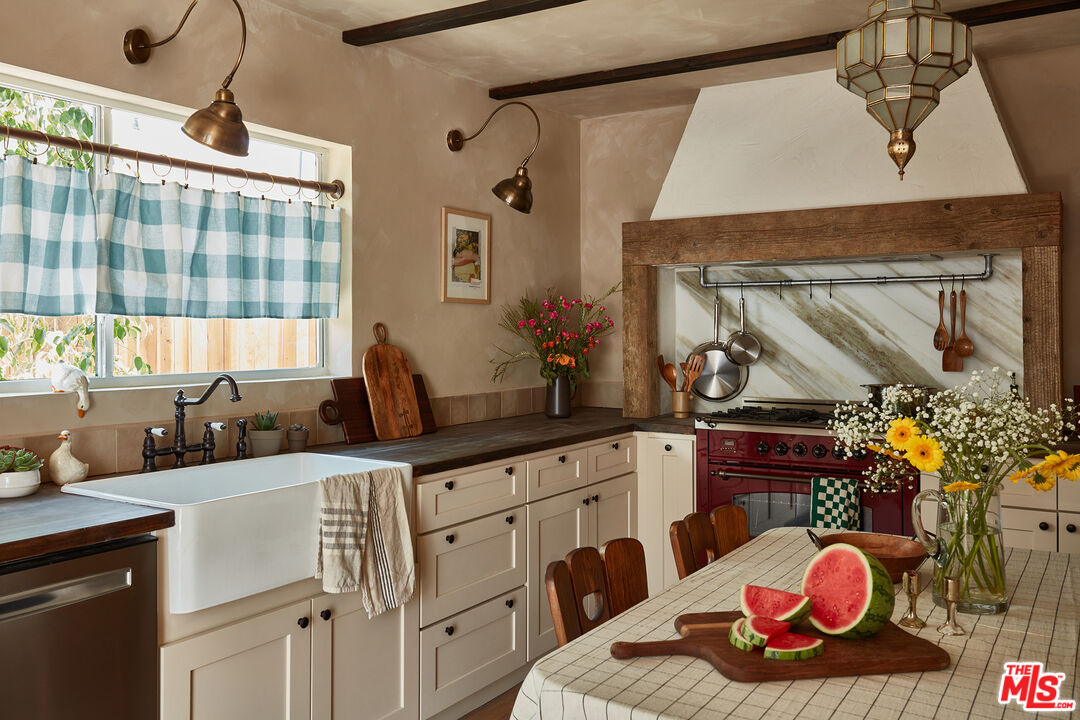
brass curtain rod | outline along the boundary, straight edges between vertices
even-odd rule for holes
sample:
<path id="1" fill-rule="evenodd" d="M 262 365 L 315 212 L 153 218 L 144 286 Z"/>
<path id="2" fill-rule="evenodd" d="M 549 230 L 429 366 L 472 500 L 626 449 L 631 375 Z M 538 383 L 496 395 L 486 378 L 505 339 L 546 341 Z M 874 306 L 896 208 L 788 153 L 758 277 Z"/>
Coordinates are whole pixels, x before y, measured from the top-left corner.
<path id="1" fill-rule="evenodd" d="M 65 136 L 52 135 L 36 130 L 27 130 L 0 125 L 0 137 L 7 146 L 9 138 L 39 144 L 44 143 L 53 148 L 60 147 L 84 153 L 88 152 L 109 157 L 115 157 L 158 165 L 167 165 L 171 168 L 181 168 L 191 171 L 204 172 L 234 178 L 242 178 L 248 181 L 271 182 L 283 188 L 297 186 L 297 194 L 301 189 L 314 190 L 338 201 L 344 194 L 345 186 L 342 180 L 327 182 L 304 180 L 293 177 L 279 176 L 263 172 L 251 171 L 174 158 L 170 156 L 139 151 L 87 141 Z"/>

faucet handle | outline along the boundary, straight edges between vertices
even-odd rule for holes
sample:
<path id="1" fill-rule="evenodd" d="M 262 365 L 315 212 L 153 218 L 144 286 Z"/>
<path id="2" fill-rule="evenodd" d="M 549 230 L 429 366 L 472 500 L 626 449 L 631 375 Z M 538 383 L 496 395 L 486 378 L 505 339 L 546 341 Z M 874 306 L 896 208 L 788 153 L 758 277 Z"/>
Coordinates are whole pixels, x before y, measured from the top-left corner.
<path id="1" fill-rule="evenodd" d="M 164 437 L 168 435 L 168 431 L 162 427 L 146 427 L 145 431 L 148 436 Z"/>
<path id="2" fill-rule="evenodd" d="M 222 422 L 208 421 L 204 423 L 206 428 L 216 431 L 220 432 L 226 430 L 226 424 Z"/>

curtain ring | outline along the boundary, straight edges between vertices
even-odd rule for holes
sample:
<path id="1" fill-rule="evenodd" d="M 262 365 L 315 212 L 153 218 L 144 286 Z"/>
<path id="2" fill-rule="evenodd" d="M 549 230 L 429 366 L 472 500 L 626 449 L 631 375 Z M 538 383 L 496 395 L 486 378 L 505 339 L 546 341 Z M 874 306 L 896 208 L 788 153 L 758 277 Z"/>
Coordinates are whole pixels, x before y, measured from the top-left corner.
<path id="1" fill-rule="evenodd" d="M 292 178 L 297 184 L 297 189 L 295 193 L 291 194 L 285 193 L 284 187 L 282 187 L 282 191 L 286 196 L 288 198 L 288 202 L 291 204 L 292 198 L 299 196 L 302 189 L 299 178 Z"/>
<path id="2" fill-rule="evenodd" d="M 241 169 L 245 176 L 244 182 L 239 185 L 233 185 L 229 179 L 229 175 L 226 175 L 226 184 L 231 188 L 238 191 L 243 188 L 249 183 L 250 179 L 249 175 L 247 171 L 243 169 Z"/>
<path id="3" fill-rule="evenodd" d="M 33 153 L 29 148 L 28 143 L 26 146 L 26 152 L 33 157 L 33 164 L 37 164 L 38 160 L 37 158 L 48 153 L 52 146 L 51 137 L 42 131 L 38 130 L 36 131 L 45 138 L 47 142 L 47 146 L 45 150 L 40 153 Z"/>
<path id="4" fill-rule="evenodd" d="M 11 126 L 7 126 L 6 130 L 6 134 L 4 142 L 4 158 L 5 160 L 9 150 L 10 134 L 11 130 Z"/>
<path id="5" fill-rule="evenodd" d="M 263 189 L 258 189 L 257 183 L 253 178 L 251 182 L 252 187 L 255 191 L 260 193 L 261 199 L 265 199 L 265 193 L 271 191 L 275 185 L 273 177 L 270 173 L 262 173 L 265 174 L 270 184 L 267 188 Z"/>
<path id="6" fill-rule="evenodd" d="M 113 146 L 109 144 L 107 151 L 106 163 L 105 164 L 104 173 L 107 174 L 110 172 L 111 160 L 111 153 Z"/>
<path id="7" fill-rule="evenodd" d="M 173 167 L 173 162 L 172 158 L 168 156 L 163 156 L 167 159 L 169 167 L 165 174 L 161 174 L 157 172 L 153 162 L 151 164 L 151 169 L 154 174 L 161 180 L 162 185 L 166 185 L 165 177 L 172 173 Z"/>
<path id="8" fill-rule="evenodd" d="M 61 162 L 66 164 L 69 169 L 73 168 L 74 162 L 74 150 L 72 150 L 72 155 L 69 157 L 64 156 L 61 151 L 59 147 L 55 151 L 58 158 Z M 72 138 L 76 140 L 78 138 Z"/>
<path id="9" fill-rule="evenodd" d="M 140 151 L 136 150 L 134 159 L 135 165 L 135 178 L 141 180 L 140 162 L 139 157 Z"/>
<path id="10" fill-rule="evenodd" d="M 320 196 L 321 191 L 317 189 L 314 196 L 310 198 L 305 195 L 302 191 L 303 190 L 302 186 L 298 184 L 298 193 L 302 199 L 306 200 L 310 203 L 316 202 Z"/>
<path id="11" fill-rule="evenodd" d="M 210 167 L 211 183 L 211 191 L 214 191 L 215 187 L 216 180 L 215 175 L 216 168 L 212 163 Z"/>

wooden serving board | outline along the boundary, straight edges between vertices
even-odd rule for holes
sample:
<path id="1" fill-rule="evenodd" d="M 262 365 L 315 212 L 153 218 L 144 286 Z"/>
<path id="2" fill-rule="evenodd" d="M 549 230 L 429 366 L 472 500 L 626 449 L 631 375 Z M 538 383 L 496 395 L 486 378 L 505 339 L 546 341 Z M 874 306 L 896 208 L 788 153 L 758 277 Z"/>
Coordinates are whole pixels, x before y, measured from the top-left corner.
<path id="1" fill-rule="evenodd" d="M 342 424 L 346 443 L 351 444 L 370 442 L 378 440 L 372 418 L 365 378 L 341 378 L 330 380 L 334 399 L 323 401 L 319 408 L 320 418 L 329 425 Z M 437 427 L 431 404 L 422 375 L 414 373 L 412 380 L 419 407 L 423 434 L 434 433 Z"/>
<path id="2" fill-rule="evenodd" d="M 386 341 L 386 327 L 381 323 L 375 323 L 373 330 L 377 343 L 366 350 L 363 357 L 363 372 L 367 390 L 374 429 L 379 440 L 390 440 L 418 436 L 422 431 L 419 407 L 408 362 L 403 352 Z"/>
<path id="3" fill-rule="evenodd" d="M 618 659 L 668 655 L 686 655 L 706 660 L 725 676 L 737 682 L 760 682 L 842 676 L 940 670 L 947 668 L 952 660 L 947 652 L 930 641 L 912 635 L 890 622 L 874 637 L 863 640 L 853 640 L 824 635 L 809 625 L 799 625 L 793 631 L 812 637 L 825 639 L 825 650 L 822 655 L 808 660 L 790 661 L 767 660 L 760 651 L 748 652 L 742 651 L 729 644 L 728 635 L 732 622 L 742 617 L 741 612 L 730 612 L 680 615 L 675 624 L 682 637 L 676 640 L 638 643 L 615 642 L 610 648 L 612 656 Z"/>

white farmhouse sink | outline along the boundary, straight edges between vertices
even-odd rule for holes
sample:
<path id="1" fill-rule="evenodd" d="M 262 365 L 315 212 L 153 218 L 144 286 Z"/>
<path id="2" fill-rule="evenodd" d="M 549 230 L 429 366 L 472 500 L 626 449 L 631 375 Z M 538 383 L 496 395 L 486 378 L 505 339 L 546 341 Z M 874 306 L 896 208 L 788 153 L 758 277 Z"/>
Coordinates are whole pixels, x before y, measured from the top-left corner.
<path id="1" fill-rule="evenodd" d="M 405 477 L 405 500 L 411 498 L 412 470 L 411 465 L 309 453 L 293 454 L 109 478 L 65 485 L 63 492 L 171 509 L 175 512 L 175 526 L 158 534 L 164 547 L 170 613 L 188 613 L 313 577 L 317 551 L 319 480 L 327 476 L 397 466 Z"/>

